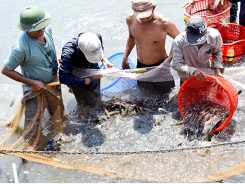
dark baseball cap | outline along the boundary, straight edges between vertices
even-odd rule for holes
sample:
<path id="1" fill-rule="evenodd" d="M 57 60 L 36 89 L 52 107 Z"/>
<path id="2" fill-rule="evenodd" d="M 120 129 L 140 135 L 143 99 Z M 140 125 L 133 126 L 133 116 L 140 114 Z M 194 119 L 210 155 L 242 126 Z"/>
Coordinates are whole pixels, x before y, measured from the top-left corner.
<path id="1" fill-rule="evenodd" d="M 193 16 L 189 18 L 186 24 L 186 31 L 188 43 L 191 45 L 195 45 L 202 44 L 206 41 L 207 37 L 207 26 L 206 22 L 204 18 L 200 16 Z"/>

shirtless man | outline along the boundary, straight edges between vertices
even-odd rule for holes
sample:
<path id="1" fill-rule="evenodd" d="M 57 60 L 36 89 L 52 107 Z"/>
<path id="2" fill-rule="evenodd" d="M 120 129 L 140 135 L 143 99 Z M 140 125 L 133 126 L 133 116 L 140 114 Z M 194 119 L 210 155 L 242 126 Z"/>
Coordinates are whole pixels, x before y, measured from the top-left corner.
<path id="1" fill-rule="evenodd" d="M 136 44 L 137 58 L 137 68 L 156 66 L 160 65 L 162 62 L 165 67 L 170 67 L 169 64 L 171 60 L 171 56 L 169 58 L 165 48 L 165 44 L 167 35 L 174 39 L 180 32 L 176 26 L 172 21 L 161 15 L 154 12 L 156 5 L 153 4 L 152 0 L 131 0 L 133 12 L 127 16 L 126 21 L 128 26 L 129 34 L 126 45 L 125 52 L 123 57 L 122 66 L 123 69 L 130 69 L 129 63 L 127 59 L 129 55 Z M 174 85 L 174 81 L 167 81 L 172 83 L 164 92 L 168 92 Z M 172 48 L 169 55 L 172 56 Z M 138 81 L 138 84 L 144 82 L 142 81 Z M 165 83 L 164 85 L 170 85 Z"/>

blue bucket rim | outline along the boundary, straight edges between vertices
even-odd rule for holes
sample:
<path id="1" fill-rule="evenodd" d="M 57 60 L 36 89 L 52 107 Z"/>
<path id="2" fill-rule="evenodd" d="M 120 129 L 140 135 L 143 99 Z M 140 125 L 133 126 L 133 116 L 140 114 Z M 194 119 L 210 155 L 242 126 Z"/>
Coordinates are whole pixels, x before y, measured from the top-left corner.
<path id="1" fill-rule="evenodd" d="M 123 57 L 124 53 L 125 52 L 118 52 L 108 57 L 108 60 L 111 61 L 111 60 L 119 55 L 122 55 Z M 129 57 L 128 56 L 128 60 L 131 66 L 131 68 L 135 69 L 137 67 L 135 65 Z M 100 70 L 103 66 L 103 63 L 99 66 Z M 122 69 L 121 67 L 120 69 Z"/>
<path id="2" fill-rule="evenodd" d="M 116 80 L 107 86 L 103 88 L 100 89 L 100 91 L 104 91 L 110 88 L 116 84 L 122 77 L 118 77 Z M 109 62 L 110 61 L 114 58 L 119 56 L 117 55 L 122 55 L 123 57 L 124 53 L 125 52 L 118 52 L 108 57 Z M 128 60 L 132 68 L 136 68 L 135 64 L 133 63 L 129 57 L 128 56 Z M 103 63 L 99 66 L 100 70 L 103 66 Z"/>

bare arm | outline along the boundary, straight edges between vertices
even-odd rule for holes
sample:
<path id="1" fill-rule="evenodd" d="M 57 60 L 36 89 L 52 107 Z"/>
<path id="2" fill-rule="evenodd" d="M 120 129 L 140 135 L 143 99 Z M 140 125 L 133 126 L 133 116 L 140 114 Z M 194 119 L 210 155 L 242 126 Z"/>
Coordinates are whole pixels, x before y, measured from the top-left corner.
<path id="1" fill-rule="evenodd" d="M 127 59 L 135 45 L 135 40 L 130 30 L 130 25 L 132 20 L 132 16 L 130 15 L 129 15 L 126 20 L 126 22 L 128 26 L 129 35 L 126 43 L 126 46 L 123 58 L 122 64 L 122 68 L 124 69 L 128 69 L 130 68 L 129 63 Z"/>
<path id="2" fill-rule="evenodd" d="M 105 54 L 105 53 L 104 51 L 104 56 L 101 61 L 102 61 L 105 69 L 109 68 L 113 68 L 114 66 L 107 58 Z"/>
<path id="3" fill-rule="evenodd" d="M 173 21 L 169 20 L 168 20 L 166 24 L 167 24 L 166 29 L 167 35 L 174 39 L 176 36 L 180 34 L 180 32 L 176 25 L 175 25 Z"/>
<path id="4" fill-rule="evenodd" d="M 18 82 L 20 82 L 32 87 L 33 89 L 33 90 L 37 91 L 41 91 L 46 89 L 44 83 L 40 81 L 36 80 L 28 79 L 30 78 L 25 77 L 18 72 L 16 71 L 8 70 L 6 66 L 3 66 L 1 73 L 6 76 Z"/>
<path id="5" fill-rule="evenodd" d="M 167 35 L 174 39 L 176 36 L 180 34 L 180 32 L 176 25 L 175 25 L 173 21 L 169 20 L 168 19 L 166 29 Z M 173 45 L 171 45 L 171 50 L 170 48 L 169 56 L 166 60 L 166 62 L 169 62 L 170 63 L 173 57 Z"/>

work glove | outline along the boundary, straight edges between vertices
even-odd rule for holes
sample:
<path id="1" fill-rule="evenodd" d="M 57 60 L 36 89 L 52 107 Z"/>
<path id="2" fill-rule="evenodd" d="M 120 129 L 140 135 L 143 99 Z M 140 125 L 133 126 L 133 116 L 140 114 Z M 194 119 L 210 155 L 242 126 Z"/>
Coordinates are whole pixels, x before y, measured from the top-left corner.
<path id="1" fill-rule="evenodd" d="M 96 89 L 96 88 L 98 85 L 95 81 L 91 80 L 88 86 L 89 90 L 92 91 L 95 89 Z"/>

